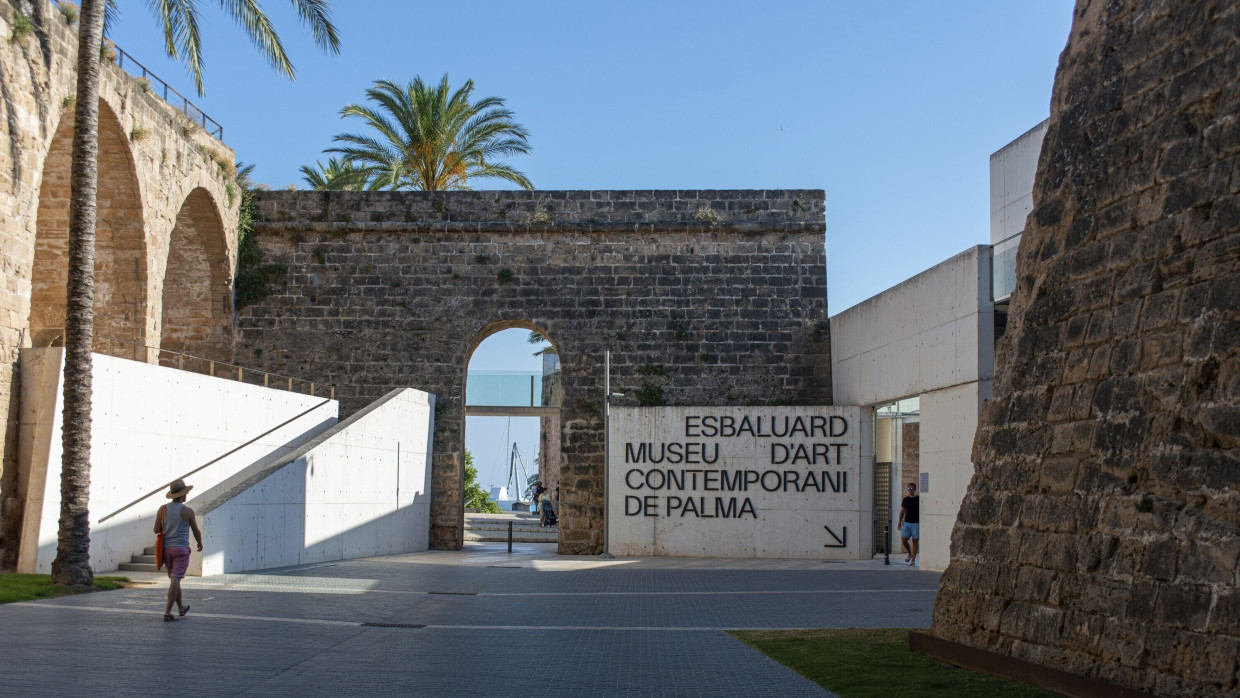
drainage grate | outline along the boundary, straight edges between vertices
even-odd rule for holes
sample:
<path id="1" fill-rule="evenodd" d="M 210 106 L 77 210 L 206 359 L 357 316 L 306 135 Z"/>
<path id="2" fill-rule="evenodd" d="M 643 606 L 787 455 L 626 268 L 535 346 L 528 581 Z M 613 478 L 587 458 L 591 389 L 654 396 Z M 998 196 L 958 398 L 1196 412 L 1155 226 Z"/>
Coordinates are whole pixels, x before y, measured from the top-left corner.
<path id="1" fill-rule="evenodd" d="M 427 594 L 440 595 L 478 595 L 474 592 L 458 592 L 436 591 L 428 591 Z"/>
<path id="2" fill-rule="evenodd" d="M 368 627 L 399 628 L 425 628 L 426 624 L 400 623 L 370 622 L 366 622 L 361 625 Z"/>
<path id="3" fill-rule="evenodd" d="M 519 569 L 523 567 L 516 565 L 488 565 L 485 567 L 492 568 Z"/>

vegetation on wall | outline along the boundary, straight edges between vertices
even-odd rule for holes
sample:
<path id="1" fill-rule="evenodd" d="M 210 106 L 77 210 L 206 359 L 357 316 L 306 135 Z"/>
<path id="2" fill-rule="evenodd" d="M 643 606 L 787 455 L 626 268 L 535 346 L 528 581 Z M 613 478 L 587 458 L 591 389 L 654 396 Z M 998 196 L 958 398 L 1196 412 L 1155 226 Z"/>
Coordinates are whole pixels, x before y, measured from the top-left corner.
<path id="1" fill-rule="evenodd" d="M 253 199 L 255 193 L 248 178 L 254 165 L 241 165 L 234 182 L 241 193 L 238 211 L 238 253 L 237 268 L 234 284 L 234 307 L 238 310 L 258 302 L 271 295 L 271 284 L 287 275 L 286 265 L 264 263 L 254 230 L 255 223 L 260 219 L 260 212 Z"/>
<path id="2" fill-rule="evenodd" d="M 634 396 L 640 406 L 661 406 L 665 404 L 662 388 L 656 384 L 646 381 L 634 392 Z"/>
<path id="3" fill-rule="evenodd" d="M 34 27 L 32 20 L 26 15 L 17 10 L 13 10 L 11 21 L 12 33 L 8 39 L 9 44 L 19 43 L 25 38 L 33 33 Z"/>

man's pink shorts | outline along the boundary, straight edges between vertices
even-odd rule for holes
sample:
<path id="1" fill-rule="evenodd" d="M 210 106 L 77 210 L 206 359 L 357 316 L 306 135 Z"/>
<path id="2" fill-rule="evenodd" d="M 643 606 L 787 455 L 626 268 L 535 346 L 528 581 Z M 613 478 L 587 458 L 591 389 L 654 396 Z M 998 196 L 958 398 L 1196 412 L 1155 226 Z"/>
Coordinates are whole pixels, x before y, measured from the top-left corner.
<path id="1" fill-rule="evenodd" d="M 165 547 L 163 557 L 168 576 L 171 578 L 183 578 L 186 574 L 190 559 L 190 547 Z"/>

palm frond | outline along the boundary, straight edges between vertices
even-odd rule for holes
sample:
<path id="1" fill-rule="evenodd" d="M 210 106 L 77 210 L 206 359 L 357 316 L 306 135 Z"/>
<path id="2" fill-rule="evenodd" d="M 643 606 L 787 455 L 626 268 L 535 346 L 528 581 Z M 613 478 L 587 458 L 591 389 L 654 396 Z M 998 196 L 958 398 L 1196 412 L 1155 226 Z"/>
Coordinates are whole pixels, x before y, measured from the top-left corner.
<path id="1" fill-rule="evenodd" d="M 384 187 L 430 190 L 469 189 L 472 179 L 494 177 L 510 181 L 528 189 L 533 187 L 524 174 L 495 160 L 531 152 L 528 130 L 514 121 L 514 115 L 497 96 L 473 100 L 474 84 L 470 79 L 454 91 L 446 73 L 437 84 L 431 85 L 418 76 L 403 86 L 389 80 L 378 80 L 366 91 L 367 105 L 348 104 L 341 111 L 341 118 L 361 120 L 373 135 L 346 133 L 335 136 L 336 146 L 327 150 L 372 172 L 371 187 L 382 181 Z"/>
<path id="2" fill-rule="evenodd" d="M 291 79 L 295 79 L 295 72 L 281 41 L 270 21 L 256 0 L 219 0 L 222 8 L 237 21 L 249 36 L 250 40 L 265 56 L 272 67 L 278 72 L 285 75 Z"/>
<path id="3" fill-rule="evenodd" d="M 331 8 L 328 0 L 291 0 L 304 24 L 310 27 L 315 42 L 324 50 L 334 54 L 339 54 L 340 48 L 339 38 L 331 21 Z"/>

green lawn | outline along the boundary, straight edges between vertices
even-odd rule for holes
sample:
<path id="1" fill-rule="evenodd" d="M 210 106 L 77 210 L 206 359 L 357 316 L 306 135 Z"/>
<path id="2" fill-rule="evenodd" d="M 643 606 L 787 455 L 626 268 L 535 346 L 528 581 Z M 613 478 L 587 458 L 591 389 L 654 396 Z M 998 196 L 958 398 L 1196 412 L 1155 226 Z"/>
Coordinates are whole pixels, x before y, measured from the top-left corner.
<path id="1" fill-rule="evenodd" d="M 42 574 L 0 574 L 0 604 L 32 600 L 74 593 L 71 589 L 53 584 L 50 575 Z M 130 581 L 127 577 L 113 576 L 95 576 L 94 581 L 95 590 L 112 590 L 121 588 Z"/>
<path id="2" fill-rule="evenodd" d="M 845 698 L 890 698 L 894 696 L 940 696 L 952 698 L 1031 697 L 1053 697 L 1059 694 L 1025 684 L 1009 681 L 955 667 L 908 651 L 908 629 L 822 629 L 783 631 L 731 631 L 732 635 L 825 688 Z"/>

